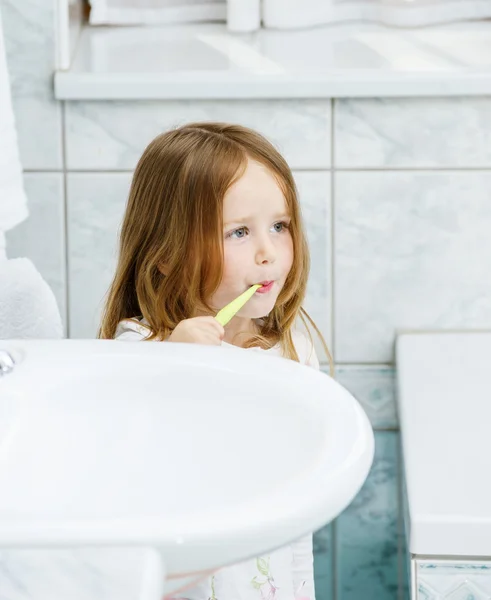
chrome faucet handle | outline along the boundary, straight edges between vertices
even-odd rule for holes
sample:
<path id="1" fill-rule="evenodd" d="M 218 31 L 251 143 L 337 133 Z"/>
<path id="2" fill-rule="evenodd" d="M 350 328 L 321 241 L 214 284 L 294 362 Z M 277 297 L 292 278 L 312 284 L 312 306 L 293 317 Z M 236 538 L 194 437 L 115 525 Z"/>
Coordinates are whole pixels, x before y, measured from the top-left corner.
<path id="1" fill-rule="evenodd" d="M 8 351 L 0 349 L 0 377 L 10 373 L 15 368 L 15 362 L 13 357 Z"/>

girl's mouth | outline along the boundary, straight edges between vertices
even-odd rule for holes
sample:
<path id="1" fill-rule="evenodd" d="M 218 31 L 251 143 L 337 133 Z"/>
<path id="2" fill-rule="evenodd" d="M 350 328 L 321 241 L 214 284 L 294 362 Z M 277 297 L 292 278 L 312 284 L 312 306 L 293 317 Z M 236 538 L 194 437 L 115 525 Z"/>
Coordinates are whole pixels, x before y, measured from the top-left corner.
<path id="1" fill-rule="evenodd" d="M 256 294 L 264 294 L 269 292 L 272 288 L 274 284 L 274 281 L 265 281 L 261 282 L 261 287 L 256 292 Z"/>

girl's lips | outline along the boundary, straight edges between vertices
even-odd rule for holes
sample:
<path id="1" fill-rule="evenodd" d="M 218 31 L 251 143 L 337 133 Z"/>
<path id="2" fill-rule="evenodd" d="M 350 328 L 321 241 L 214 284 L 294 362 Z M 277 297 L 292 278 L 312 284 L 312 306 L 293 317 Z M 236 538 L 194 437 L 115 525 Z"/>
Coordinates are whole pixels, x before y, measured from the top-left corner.
<path id="1" fill-rule="evenodd" d="M 267 293 L 272 289 L 274 282 L 275 281 L 270 281 L 268 282 L 261 282 L 262 287 L 257 290 L 256 293 L 257 294 L 263 294 Z"/>

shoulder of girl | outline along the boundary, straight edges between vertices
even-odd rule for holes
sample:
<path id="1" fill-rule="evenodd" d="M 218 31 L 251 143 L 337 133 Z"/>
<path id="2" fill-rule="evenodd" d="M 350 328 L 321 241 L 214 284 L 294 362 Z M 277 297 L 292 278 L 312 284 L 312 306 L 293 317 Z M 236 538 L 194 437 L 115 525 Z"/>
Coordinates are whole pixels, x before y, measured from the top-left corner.
<path id="1" fill-rule="evenodd" d="M 125 341 L 139 341 L 148 337 L 150 333 L 150 329 L 146 326 L 140 323 L 136 318 L 129 319 L 131 318 L 120 321 L 117 327 L 114 339 Z"/>

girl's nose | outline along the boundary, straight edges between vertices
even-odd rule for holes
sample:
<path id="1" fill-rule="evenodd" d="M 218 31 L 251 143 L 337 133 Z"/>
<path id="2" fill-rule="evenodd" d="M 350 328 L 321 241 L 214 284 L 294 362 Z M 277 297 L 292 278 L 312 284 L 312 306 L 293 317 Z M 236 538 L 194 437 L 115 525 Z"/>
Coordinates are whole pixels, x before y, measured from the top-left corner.
<path id="1" fill-rule="evenodd" d="M 275 262 L 277 252 L 275 247 L 271 240 L 266 237 L 265 239 L 261 240 L 257 248 L 256 253 L 256 262 L 259 264 L 266 264 Z"/>

